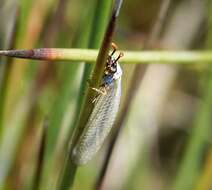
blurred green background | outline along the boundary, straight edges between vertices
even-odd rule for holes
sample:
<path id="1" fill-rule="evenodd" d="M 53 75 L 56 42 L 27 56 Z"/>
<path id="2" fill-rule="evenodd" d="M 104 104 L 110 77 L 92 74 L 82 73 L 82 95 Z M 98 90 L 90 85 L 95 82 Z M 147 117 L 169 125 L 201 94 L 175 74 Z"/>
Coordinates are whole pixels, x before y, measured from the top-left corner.
<path id="1" fill-rule="evenodd" d="M 212 107 L 212 73 L 210 64 L 196 63 L 188 65 L 170 64 L 137 64 L 121 65 L 123 69 L 122 88 L 122 99 L 119 116 L 113 130 L 99 153 L 86 166 L 80 167 L 75 178 L 73 189 L 100 189 L 96 186 L 111 139 L 115 136 L 117 129 L 121 127 L 105 176 L 101 189 L 113 190 L 133 189 L 158 190 L 212 190 L 212 151 L 211 147 Z M 76 124 L 88 78 L 93 64 L 79 63 L 22 60 L 0 57 L 0 189 L 10 190 L 41 189 L 57 189 L 56 184 L 58 180 L 72 132 Z M 25 49 L 45 47 L 76 48 L 89 48 L 96 49 L 100 47 L 112 8 L 113 0 L 92 0 L 88 1 L 78 0 L 0 0 L 0 49 Z M 212 48 L 212 0 L 124 0 L 117 22 L 116 29 L 113 40 L 121 50 L 170 50 L 174 51 L 183 50 L 206 50 Z"/>

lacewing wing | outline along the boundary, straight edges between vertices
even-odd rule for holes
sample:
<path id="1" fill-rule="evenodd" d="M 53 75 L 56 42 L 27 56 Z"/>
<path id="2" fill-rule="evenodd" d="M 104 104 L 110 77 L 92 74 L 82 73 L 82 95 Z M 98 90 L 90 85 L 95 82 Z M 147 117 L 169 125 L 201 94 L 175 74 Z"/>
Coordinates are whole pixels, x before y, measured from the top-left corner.
<path id="1" fill-rule="evenodd" d="M 106 76 L 113 76 L 111 81 L 108 77 L 103 78 L 103 85 L 105 89 L 105 94 L 100 94 L 96 99 L 94 108 L 89 118 L 85 128 L 78 142 L 74 148 L 72 154 L 72 159 L 75 164 L 80 165 L 86 164 L 97 152 L 101 147 L 104 141 L 108 135 L 111 129 L 118 111 L 119 106 L 120 102 L 121 92 L 121 81 L 122 71 L 117 61 L 118 59 L 115 60 L 111 58 L 115 64 L 115 72 L 111 75 L 111 74 Z"/>

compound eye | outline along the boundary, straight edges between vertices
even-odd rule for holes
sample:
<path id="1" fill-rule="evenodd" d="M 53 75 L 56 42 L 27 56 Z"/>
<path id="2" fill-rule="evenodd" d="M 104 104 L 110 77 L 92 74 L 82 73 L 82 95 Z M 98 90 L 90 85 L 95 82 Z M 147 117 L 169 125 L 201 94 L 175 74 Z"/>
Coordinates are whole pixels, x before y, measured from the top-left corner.
<path id="1" fill-rule="evenodd" d="M 106 74 L 104 75 L 109 75 L 109 71 L 106 69 L 104 73 Z"/>
<path id="2" fill-rule="evenodd" d="M 114 64 L 111 66 L 111 70 L 114 74 L 117 70 L 117 68 L 116 64 Z"/>

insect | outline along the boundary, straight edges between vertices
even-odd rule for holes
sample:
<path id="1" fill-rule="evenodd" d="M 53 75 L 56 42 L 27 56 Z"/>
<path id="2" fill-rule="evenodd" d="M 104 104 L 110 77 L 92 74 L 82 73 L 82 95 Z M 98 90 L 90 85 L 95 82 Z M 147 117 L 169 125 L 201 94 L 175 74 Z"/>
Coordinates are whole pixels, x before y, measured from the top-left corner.
<path id="1" fill-rule="evenodd" d="M 112 53 L 108 57 L 107 62 L 104 70 L 104 74 L 102 78 L 102 82 L 101 86 L 97 89 L 96 88 L 92 88 L 98 94 L 93 101 L 94 105 L 94 108 L 90 116 L 83 132 L 72 152 L 72 159 L 75 164 L 80 165 L 86 164 L 97 152 L 101 147 L 105 139 L 109 133 L 111 129 L 118 111 L 120 101 L 121 93 L 121 82 L 122 70 L 118 62 L 119 58 L 123 56 L 121 52 L 117 58 L 114 57 L 114 54 L 117 48 L 115 44 L 112 43 L 112 47 L 113 49 Z"/>

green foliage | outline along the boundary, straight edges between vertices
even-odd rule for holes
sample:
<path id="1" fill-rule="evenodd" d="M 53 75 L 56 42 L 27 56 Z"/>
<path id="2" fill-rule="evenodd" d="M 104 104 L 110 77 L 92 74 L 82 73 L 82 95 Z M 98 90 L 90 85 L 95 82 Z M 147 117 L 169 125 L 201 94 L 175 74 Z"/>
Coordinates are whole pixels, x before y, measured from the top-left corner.
<path id="1" fill-rule="evenodd" d="M 0 9 L 0 45 L 1 49 L 0 72 L 0 190 L 25 189 L 43 190 L 50 189 L 58 190 L 75 189 L 93 189 L 94 183 L 96 189 L 116 189 L 142 189 L 207 190 L 197 188 L 204 182 L 204 187 L 210 187 L 210 182 L 205 183 L 204 178 L 212 178 L 211 174 L 203 171 L 202 167 L 207 168 L 208 160 L 211 150 L 211 130 L 212 84 L 211 71 L 212 55 L 211 46 L 212 42 L 211 27 L 211 1 L 207 2 L 208 14 L 203 16 L 202 24 L 207 22 L 207 27 L 202 27 L 203 37 L 198 33 L 200 28 L 192 25 L 196 14 L 202 11 L 201 2 L 195 12 L 190 12 L 192 8 L 183 0 L 176 3 L 170 1 L 172 6 L 167 7 L 168 16 L 158 18 L 157 14 L 161 8 L 154 0 L 124 1 L 119 18 L 116 13 L 122 1 L 102 0 L 83 1 L 53 0 L 44 1 L 40 0 L 3 0 Z M 110 138 L 98 155 L 85 167 L 79 169 L 71 160 L 71 151 L 81 134 L 94 105 L 92 101 L 95 95 L 90 86 L 98 88 L 101 82 L 103 72 L 114 32 L 114 39 L 120 47 L 128 47 L 123 51 L 124 56 L 120 61 L 123 69 L 122 104 L 119 112 L 125 112 L 123 119 L 120 115 L 114 127 L 121 128 L 117 136 Z M 182 45 L 176 45 L 179 40 L 185 41 L 184 36 L 177 36 L 183 28 L 190 24 L 195 39 L 188 42 L 195 50 Z M 163 31 L 155 35 L 162 37 L 156 40 L 154 34 L 148 35 L 154 19 L 158 25 L 164 26 Z M 151 45 L 151 49 L 137 50 L 133 47 L 143 47 L 147 38 L 154 39 Z M 189 21 L 181 19 L 184 10 L 193 17 Z M 170 89 L 170 77 L 177 79 Z M 116 145 L 114 150 L 110 150 L 112 142 Z M 173 16 L 175 23 L 168 24 Z M 182 28 L 174 26 L 182 22 Z M 17 49 L 18 51 L 4 51 L 7 49 Z M 26 59 L 16 59 L 10 57 L 21 57 Z M 106 164 L 102 161 L 107 155 Z M 139 65 L 136 69 L 132 69 L 134 65 Z M 204 85 L 199 84 L 204 78 Z M 181 141 L 182 136 L 185 136 L 185 141 Z M 121 125 L 127 127 L 122 130 Z M 161 4 L 169 1 L 163 0 Z M 206 49 L 202 48 L 206 43 Z M 181 132 L 176 133 L 176 129 Z"/>

